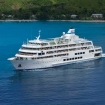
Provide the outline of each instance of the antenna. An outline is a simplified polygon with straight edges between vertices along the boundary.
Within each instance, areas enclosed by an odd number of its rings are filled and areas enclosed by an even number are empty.
[[[28,43],[28,37],[27,39],[27,45]]]
[[[41,30],[39,30],[39,36],[37,37],[36,38],[37,42],[38,41],[40,37]]]
[[[32,29],[31,31],[31,40],[32,38]]]
[[[39,35],[40,37],[41,30],[39,30]]]

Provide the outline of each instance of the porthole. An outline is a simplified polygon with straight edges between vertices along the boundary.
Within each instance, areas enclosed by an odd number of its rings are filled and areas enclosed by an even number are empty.
[[[66,61],[66,59],[63,59],[63,61]]]
[[[74,54],[77,55],[77,53]]]

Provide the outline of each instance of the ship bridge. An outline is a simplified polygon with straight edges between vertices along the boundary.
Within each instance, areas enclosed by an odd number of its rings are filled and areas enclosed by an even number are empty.
[[[75,40],[79,39],[79,36],[75,35],[75,29],[69,29],[67,33],[63,32],[63,35],[60,37],[66,39],[73,41],[71,40]]]

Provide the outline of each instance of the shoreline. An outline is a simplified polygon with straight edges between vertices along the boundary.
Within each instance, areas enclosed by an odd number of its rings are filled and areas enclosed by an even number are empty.
[[[47,22],[61,22],[59,21],[64,22],[103,22],[101,23],[105,22],[105,20],[44,20]],[[41,21],[45,21],[43,20],[0,20],[0,22],[32,22]]]

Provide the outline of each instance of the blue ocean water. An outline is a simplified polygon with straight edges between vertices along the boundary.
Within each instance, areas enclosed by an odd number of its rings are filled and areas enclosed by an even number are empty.
[[[41,38],[44,39],[51,38],[59,36],[61,36],[62,32],[67,32],[70,27],[74,27],[76,30],[76,35],[77,33],[80,37],[88,39],[93,41],[95,45],[100,46],[102,46],[103,50],[104,53],[105,51],[105,23],[80,22],[0,22],[0,105],[105,105],[105,58],[100,59],[92,61],[81,63],[69,65],[43,70],[37,71],[39,70],[29,71],[15,71],[14,67],[12,65],[7,59],[7,58],[12,57],[17,53],[19,48],[21,47],[22,43],[27,41],[27,37],[30,40],[36,38],[38,35],[38,31],[41,30]]]

